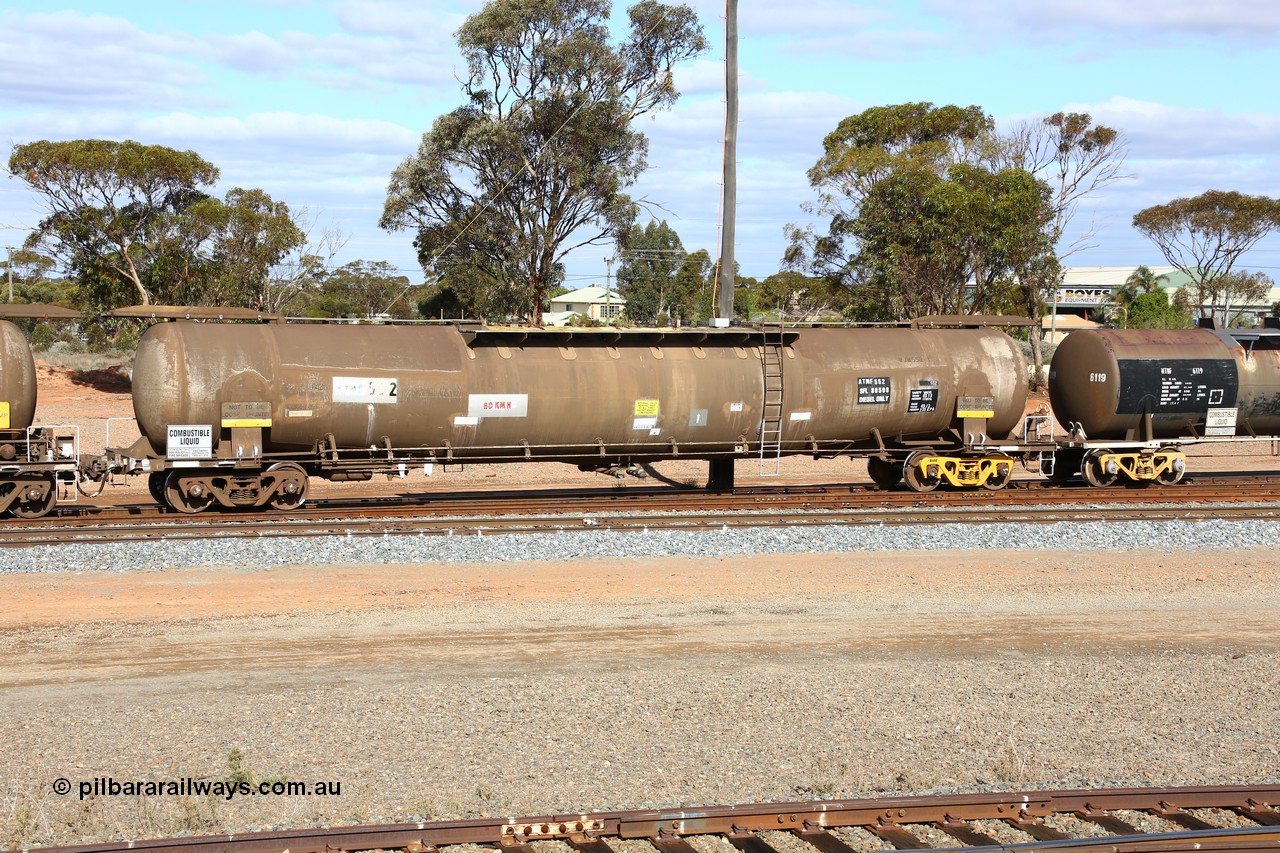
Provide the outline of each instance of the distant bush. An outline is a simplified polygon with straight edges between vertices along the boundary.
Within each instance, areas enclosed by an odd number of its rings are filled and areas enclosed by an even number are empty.
[[[1057,344],[1049,341],[1041,341],[1040,345],[1042,358],[1043,362],[1047,364],[1051,359],[1056,350]],[[1030,362],[1032,358],[1032,348],[1030,342],[1025,340],[1019,340],[1018,343],[1022,351],[1025,358]]]

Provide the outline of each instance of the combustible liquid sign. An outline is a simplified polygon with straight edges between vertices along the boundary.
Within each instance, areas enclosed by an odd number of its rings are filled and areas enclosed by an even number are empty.
[[[167,458],[172,459],[212,459],[213,425],[169,425],[167,429]]]

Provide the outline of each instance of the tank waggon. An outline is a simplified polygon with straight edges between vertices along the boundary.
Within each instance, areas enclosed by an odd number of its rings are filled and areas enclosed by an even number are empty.
[[[197,512],[211,505],[292,507],[303,503],[309,476],[353,481],[429,462],[554,460],[603,469],[677,457],[710,460],[713,487],[731,486],[733,459],[753,456],[869,454],[878,483],[906,478],[913,488],[929,489],[943,481],[997,487],[1007,481],[1014,459],[988,449],[992,440],[1005,438],[1022,417],[1027,390],[1022,352],[1008,336],[990,329],[729,328],[690,331],[508,330],[466,325],[372,326],[172,322],[153,326],[142,338],[135,361],[132,390],[141,439],[107,466],[149,475],[153,497],[182,511]]]
[[[51,428],[33,426],[37,400],[37,384],[35,366],[30,346],[21,330],[9,320],[0,320],[0,511],[22,518],[36,518],[47,514],[57,502],[59,474],[66,475],[74,483],[78,451],[77,433],[71,428],[62,428],[61,433]]]
[[[21,330],[14,323],[0,319],[0,430],[24,430],[33,424],[37,398],[37,385],[34,361],[30,347]]]
[[[1280,329],[1218,331],[1200,328],[1177,330],[1132,330],[1110,329],[1072,332],[1056,350],[1050,366],[1049,392],[1054,415],[1069,434],[1068,446],[1059,452],[1061,477],[1079,471],[1092,485],[1111,485],[1121,478],[1133,482],[1177,482],[1185,473],[1185,457],[1179,446],[1185,442],[1240,435],[1269,436],[1280,434]]]

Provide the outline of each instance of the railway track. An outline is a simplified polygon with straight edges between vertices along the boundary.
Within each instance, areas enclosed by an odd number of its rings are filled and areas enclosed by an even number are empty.
[[[322,500],[290,512],[210,512],[188,516],[149,504],[99,508],[66,508],[36,521],[8,520],[0,529],[0,545],[15,547],[47,544],[121,542],[155,539],[256,538],[290,536],[478,535],[586,530],[637,531],[840,525],[890,525],[960,523],[1041,523],[1099,521],[1237,519],[1256,521],[1280,517],[1280,478],[1204,477],[1171,487],[1136,490],[1046,487],[1033,481],[998,492],[887,492],[858,485],[745,487],[724,495],[686,489],[525,490],[388,498]]]
[[[401,850],[411,853],[449,853],[462,845],[480,845],[508,853],[699,853],[714,851],[746,853],[872,853],[884,850],[992,851],[1038,853],[1191,853],[1274,851],[1280,849],[1280,785],[1047,791],[941,795],[724,806],[331,828],[122,842],[42,849],[48,853],[114,853],[118,851],[167,851],[171,853],[321,853],[332,851]]]

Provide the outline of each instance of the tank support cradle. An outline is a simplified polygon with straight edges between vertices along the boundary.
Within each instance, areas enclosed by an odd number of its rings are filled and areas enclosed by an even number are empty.
[[[945,456],[922,451],[910,455],[904,465],[904,474],[909,488],[917,492],[931,491],[944,482],[956,488],[971,488],[980,487],[992,490],[1001,489],[1007,484],[1013,471],[1014,459],[1004,454],[992,454],[981,456]]]
[[[734,458],[709,460],[709,469],[707,490],[716,493],[728,493],[734,490]]]

